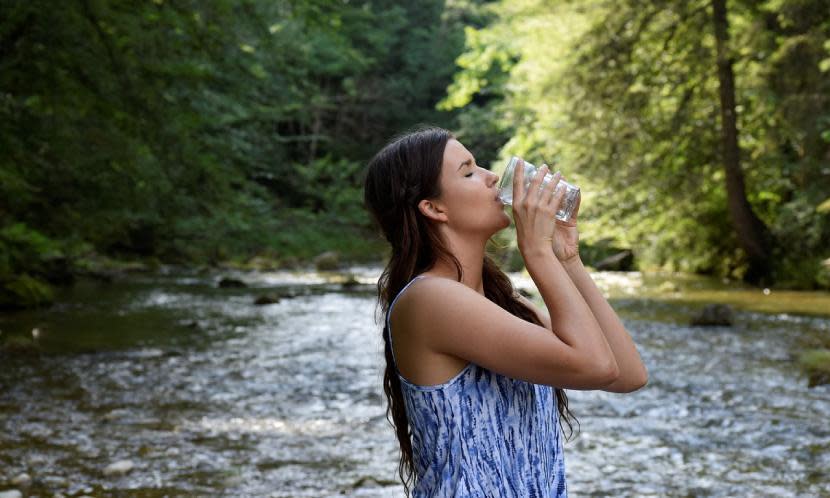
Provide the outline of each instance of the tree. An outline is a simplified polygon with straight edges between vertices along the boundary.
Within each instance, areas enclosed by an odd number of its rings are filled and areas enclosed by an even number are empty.
[[[746,280],[756,283],[767,279],[770,275],[771,267],[768,230],[765,224],[758,218],[747,200],[743,173],[740,162],[740,150],[738,139],[733,62],[729,45],[729,27],[726,8],[726,0],[712,0],[712,18],[716,40],[721,122],[721,137],[723,152],[723,163],[725,174],[729,211],[734,229],[741,247],[748,255],[750,264]]]
[[[830,175],[825,174],[830,153],[830,135],[826,133],[830,106],[830,81],[822,71],[830,25],[830,9],[826,0],[771,0],[764,2],[735,1],[719,18],[717,38],[714,12],[710,0],[643,2],[548,2],[525,0],[500,3],[494,10],[498,19],[475,34],[475,38],[502,41],[517,58],[500,77],[482,76],[481,66],[471,66],[458,74],[451,95],[459,96],[466,80],[481,82],[465,98],[474,103],[477,95],[504,95],[491,105],[504,111],[493,116],[500,128],[515,126],[516,134],[504,145],[501,154],[517,153],[559,164],[569,178],[585,186],[582,223],[586,242],[609,240],[633,246],[642,265],[734,276],[757,282],[763,275],[785,285],[804,286],[822,285],[818,274],[830,243],[830,221],[819,208],[830,190]],[[483,60],[501,44],[477,46],[468,42],[469,47],[462,60]]]

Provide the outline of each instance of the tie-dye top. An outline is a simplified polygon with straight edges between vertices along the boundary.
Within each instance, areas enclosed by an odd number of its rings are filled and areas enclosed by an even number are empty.
[[[416,475],[412,493],[414,498],[438,497],[481,498],[534,497],[538,498],[567,497],[562,437],[558,421],[555,391],[552,387],[509,378],[469,362],[463,370],[450,380],[440,385],[422,386],[409,382],[398,371],[412,436],[412,445]],[[393,300],[386,317],[391,342],[391,310],[398,298],[415,280],[425,275],[419,275],[409,282]]]

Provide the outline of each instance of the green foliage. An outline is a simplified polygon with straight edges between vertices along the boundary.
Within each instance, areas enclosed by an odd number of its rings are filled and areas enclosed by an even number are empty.
[[[352,2],[261,0],[198,2],[81,0],[56,7],[44,0],[0,4],[0,228],[0,276],[21,300],[47,294],[37,282],[64,280],[76,259],[95,253],[116,257],[185,262],[241,261],[265,252],[285,261],[334,249],[352,258],[384,247],[371,237],[360,194],[363,164],[389,137],[420,122],[452,128],[483,164],[499,171],[511,153],[535,162],[556,163],[585,192],[581,220],[585,242],[634,248],[641,265],[741,276],[747,265],[728,218],[719,139],[718,91],[709,1],[604,2],[449,0]],[[830,20],[826,0],[770,0],[729,3],[741,146],[749,202],[780,242],[776,255],[778,280],[794,286],[825,286],[817,266],[830,256],[830,217],[828,213],[830,138]],[[515,258],[508,240],[501,257]]]
[[[157,258],[181,262],[245,258],[269,248],[281,257],[311,255],[338,244],[352,254],[365,245],[363,229],[368,221],[359,195],[361,165],[392,135],[421,121],[452,127],[453,113],[435,109],[454,73],[454,61],[463,48],[465,24],[481,25],[486,17],[481,1],[367,2],[220,0],[212,2],[116,1],[81,0],[56,7],[43,0],[0,4],[0,205],[0,226],[14,226],[0,246],[4,275],[18,275],[45,265],[54,247],[66,246],[66,257],[74,257],[79,247],[122,258]],[[27,240],[27,262],[21,264],[20,240]],[[312,227],[332,234],[312,235]]]
[[[52,302],[54,298],[54,294],[52,288],[47,284],[33,277],[24,274],[15,276],[10,281],[0,282],[0,309],[41,306]]]
[[[294,173],[289,179],[298,193],[304,198],[304,207],[315,213],[324,210],[341,221],[354,226],[365,224],[365,212],[362,205],[363,197],[362,173],[365,166],[361,163],[344,159],[335,160],[330,155],[307,164],[295,164]]]
[[[44,258],[60,257],[62,254],[60,246],[57,242],[30,228],[21,222],[0,228],[0,277],[7,277],[17,273],[40,273],[40,264]]]
[[[515,129],[515,135],[501,147],[500,156],[518,154],[539,162],[558,163],[567,177],[583,187],[584,197],[580,216],[584,239],[590,244],[611,238],[620,246],[634,247],[641,265],[741,277],[748,264],[728,215],[725,179],[721,162],[719,89],[710,2],[704,0],[645,3],[632,1],[582,3],[525,0],[501,2],[491,10],[497,19],[482,30],[468,31],[467,52],[459,60],[465,63],[444,103],[460,105],[491,96],[486,105],[501,112],[482,113],[478,105],[464,107],[460,119],[480,129]],[[819,286],[817,262],[830,255],[830,226],[821,206],[830,191],[830,132],[830,79],[826,78],[830,13],[825,0],[778,0],[762,3],[732,2],[728,4],[738,103],[739,137],[748,201],[779,242],[774,257],[776,279],[783,284],[805,287]],[[493,53],[517,54],[513,60]],[[510,65],[491,62],[510,59]]]

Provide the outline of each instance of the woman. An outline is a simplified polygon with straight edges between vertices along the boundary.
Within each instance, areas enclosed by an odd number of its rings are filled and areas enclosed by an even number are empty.
[[[559,175],[542,190],[540,184],[547,167],[543,166],[525,195],[521,190],[523,168],[517,168],[512,209],[519,250],[547,308],[547,313],[513,290],[510,280],[485,253],[486,242],[495,233],[511,225],[497,194],[498,175],[476,165],[473,155],[445,129],[430,128],[403,135],[383,148],[369,163],[364,192],[366,206],[391,245],[391,258],[378,283],[381,307],[386,317],[383,333],[386,362],[384,385],[390,416],[401,447],[399,470],[406,493],[419,497],[540,497],[567,496],[560,420],[571,426],[564,388],[629,392],[644,386],[648,376],[633,342],[579,260],[576,215],[567,224],[553,218],[562,196],[553,192]]]

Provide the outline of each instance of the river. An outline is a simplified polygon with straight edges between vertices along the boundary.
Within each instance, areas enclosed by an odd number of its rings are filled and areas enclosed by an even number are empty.
[[[134,276],[114,283],[80,282],[49,309],[0,314],[0,424],[0,490],[19,489],[26,496],[140,496],[403,497],[397,478],[397,442],[385,418],[381,384],[381,340],[375,317],[374,287],[380,268],[351,267],[360,284],[347,289],[318,273],[236,273],[248,288],[218,288],[218,275],[175,272]],[[830,496],[830,385],[811,388],[793,360],[801,347],[830,342],[830,296],[826,293],[764,294],[698,278],[596,272],[595,279],[608,294],[638,346],[651,376],[647,387],[626,395],[569,390],[570,406],[581,424],[580,433],[564,445],[570,496]],[[690,314],[711,299],[727,300],[738,306],[733,327],[698,328],[687,326]],[[254,306],[253,298],[267,291],[289,294],[274,305]],[[517,286],[533,288],[526,276],[510,274]],[[104,472],[108,465],[120,461],[132,470]],[[11,482],[23,472],[31,478],[30,485]],[[783,308],[762,308],[764,299]]]

